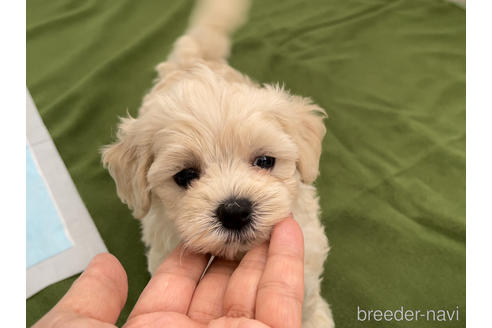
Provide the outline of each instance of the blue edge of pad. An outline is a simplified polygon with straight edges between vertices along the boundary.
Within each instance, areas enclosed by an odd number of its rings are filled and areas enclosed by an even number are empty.
[[[28,268],[68,249],[72,247],[72,243],[67,235],[54,202],[46,185],[38,170],[28,145],[26,145],[26,245],[26,264]]]

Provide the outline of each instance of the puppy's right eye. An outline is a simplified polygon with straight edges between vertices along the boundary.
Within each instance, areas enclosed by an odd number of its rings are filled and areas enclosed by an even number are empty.
[[[187,168],[182,170],[173,176],[173,178],[177,185],[182,186],[180,187],[187,188],[191,184],[192,180],[200,178],[199,177],[199,171],[193,168]]]

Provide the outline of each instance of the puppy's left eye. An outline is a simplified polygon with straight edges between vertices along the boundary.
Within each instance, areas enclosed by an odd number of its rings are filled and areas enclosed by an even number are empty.
[[[257,166],[264,169],[270,169],[274,167],[275,163],[275,159],[274,157],[266,156],[259,156],[254,159],[253,164],[255,166]]]

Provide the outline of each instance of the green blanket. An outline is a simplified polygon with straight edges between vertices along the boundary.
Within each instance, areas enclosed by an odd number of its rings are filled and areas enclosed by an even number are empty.
[[[253,5],[249,22],[235,34],[230,64],[260,82],[283,82],[295,93],[311,97],[327,111],[329,117],[317,185],[321,199],[323,223],[332,248],[325,266],[322,293],[331,305],[337,327],[465,327],[465,13],[462,8],[442,0],[291,0],[257,1]],[[185,29],[194,2],[165,0],[146,1],[56,0],[27,0],[27,85],[47,127],[86,205],[110,252],[119,258],[128,273],[129,283],[128,301],[118,322],[122,324],[149,278],[138,222],[117,198],[114,183],[100,163],[99,147],[113,140],[118,119],[128,111],[134,115],[157,73],[152,69],[166,57],[173,42]],[[411,321],[358,321],[359,310],[396,310],[402,307],[413,310],[459,310],[459,319],[441,323],[423,318]],[[27,324],[31,325],[52,307],[77,277],[72,277],[49,287],[27,300]]]

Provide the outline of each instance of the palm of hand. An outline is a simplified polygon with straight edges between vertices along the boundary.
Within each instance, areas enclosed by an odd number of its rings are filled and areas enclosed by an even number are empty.
[[[186,253],[179,247],[163,262],[142,293],[124,327],[130,328],[141,327],[240,327],[244,328],[271,327],[301,327],[303,292],[303,244],[302,233],[296,222],[290,218],[279,223],[273,231],[270,245],[264,244],[258,246],[247,253],[240,263],[222,260],[214,261],[201,281],[198,281],[208,261],[206,256]],[[38,328],[55,326],[59,324],[65,327],[113,327],[126,300],[127,288],[127,280],[125,272],[116,258],[108,254],[102,254],[97,256],[58,304],[34,326]]]

